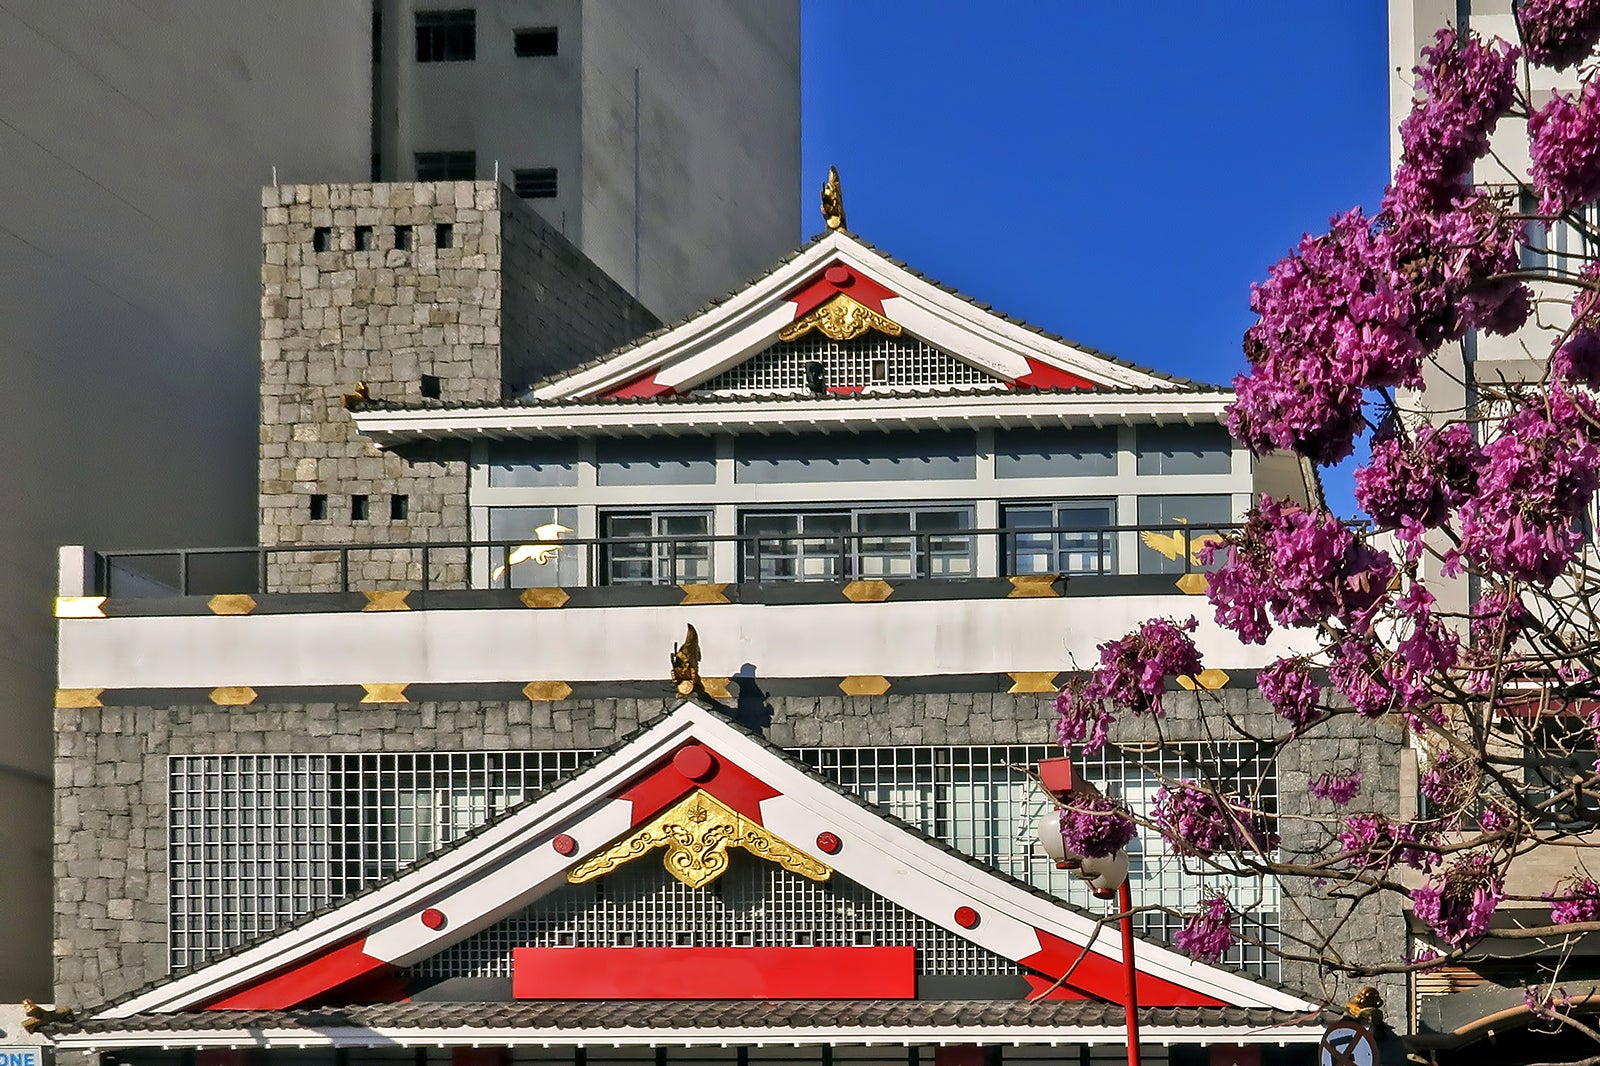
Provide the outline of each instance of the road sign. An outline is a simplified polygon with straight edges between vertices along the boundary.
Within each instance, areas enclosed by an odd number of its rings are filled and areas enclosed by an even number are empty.
[[[1380,1066],[1376,1039],[1368,1028],[1359,1022],[1344,1018],[1329,1025],[1319,1045],[1319,1066]]]

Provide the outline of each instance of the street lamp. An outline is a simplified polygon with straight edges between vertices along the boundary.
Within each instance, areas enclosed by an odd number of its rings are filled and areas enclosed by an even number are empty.
[[[1119,849],[1109,857],[1091,857],[1071,853],[1063,838],[1059,809],[1052,808],[1045,811],[1038,825],[1038,834],[1042,848],[1059,869],[1071,869],[1088,884],[1094,895],[1101,899],[1117,898],[1125,980],[1125,1009],[1129,1066],[1140,1066],[1138,1011],[1131,891],[1128,882],[1129,860],[1125,849]],[[1059,803],[1070,805],[1074,797],[1100,798],[1101,794],[1093,784],[1076,776],[1069,757],[1042,759],[1038,765],[1039,781],[1048,794]]]

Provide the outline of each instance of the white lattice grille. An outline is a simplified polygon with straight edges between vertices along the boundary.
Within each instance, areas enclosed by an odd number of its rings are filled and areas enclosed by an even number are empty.
[[[830,388],[850,388],[871,386],[928,387],[959,385],[999,385],[1004,381],[916,338],[905,335],[892,337],[872,331],[848,341],[835,341],[815,331],[794,342],[776,344],[697,386],[696,391],[778,393],[807,392],[806,363],[815,361],[822,364],[824,384]]]
[[[469,831],[527,796],[573,772],[589,751],[174,757],[170,762],[170,955],[174,968],[191,965],[364,887]],[[1022,769],[1060,751],[1052,745],[803,748],[793,753],[823,776],[971,856],[1096,912],[1105,910],[1070,873],[1056,870],[1034,845],[1034,829],[1045,802]],[[1270,945],[1279,943],[1277,886],[1195,877],[1156,839],[1139,839],[1129,851],[1135,896],[1185,910],[1219,884],[1251,912],[1250,934]],[[1193,764],[1206,750],[1199,744],[1174,744],[1146,753],[1103,752],[1079,760],[1080,773],[1145,813],[1159,785],[1156,775],[1194,776]],[[697,899],[687,890],[658,884],[653,898],[641,888],[628,921],[704,907],[686,927],[661,926],[691,935],[702,925],[728,944],[759,935],[753,910],[741,917],[712,893]],[[603,944],[624,919],[619,903],[586,917],[594,888],[579,885],[557,893],[565,909],[537,920],[519,914],[502,926],[593,935]],[[739,887],[740,900],[766,899],[764,914],[793,902],[809,909],[878,907],[769,866],[766,882]],[[1262,779],[1261,803],[1275,805],[1275,778],[1247,744],[1221,746],[1240,780]],[[1279,976],[1280,963],[1258,944],[1240,944],[1227,960],[1270,979]],[[1143,933],[1169,941],[1180,920],[1153,912],[1139,915]],[[473,954],[462,945],[456,965],[481,966],[498,948]],[[942,961],[958,948],[930,943],[920,954]],[[853,928],[834,918],[837,936]],[[799,895],[814,889],[823,894],[808,902]],[[758,879],[762,864],[742,876]]]
[[[521,946],[716,947],[915,945],[919,974],[990,975],[1019,973],[1017,965],[950,932],[836,874],[825,883],[814,882],[773,864],[735,850],[727,873],[705,888],[690,888],[667,874],[656,854],[646,855],[592,883],[563,886],[521,912],[414,966],[411,972],[428,977],[505,977],[511,975],[511,949]]]
[[[169,763],[169,948],[173,968],[192,965],[362,888],[466,833],[530,794],[571,773],[587,753],[574,751],[173,757]]]

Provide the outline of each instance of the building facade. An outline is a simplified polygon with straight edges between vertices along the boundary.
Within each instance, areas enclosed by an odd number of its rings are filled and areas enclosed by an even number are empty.
[[[53,632],[37,610],[50,597],[55,546],[79,542],[132,547],[168,544],[177,528],[191,544],[248,544],[258,526],[251,498],[257,480],[259,187],[266,182],[363,182],[374,174],[412,181],[419,158],[466,150],[482,163],[468,176],[500,177],[547,221],[657,314],[677,314],[744,277],[794,244],[798,225],[799,61],[797,3],[673,3],[670,22],[658,5],[502,2],[450,6],[347,0],[253,3],[108,5],[65,1],[10,9],[2,53],[8,121],[0,133],[7,160],[0,230],[8,267],[0,281],[0,355],[14,383],[0,400],[1,484],[18,520],[0,524],[0,548],[10,563],[0,577],[0,720],[17,740],[0,760],[0,801],[15,814],[0,831],[8,863],[0,873],[0,907],[23,918],[0,930],[0,1002],[41,997],[48,986],[50,748],[45,720],[53,686]],[[465,16],[477,20],[477,59],[445,58]],[[554,168],[555,195],[537,172]]]
[[[161,1062],[179,1049],[261,1048],[272,1059],[492,1054],[496,1061],[622,1057],[904,1061],[964,1055],[1122,1057],[1120,946],[1096,924],[1111,909],[1037,849],[1034,826],[1053,809],[1031,774],[1052,745],[1056,685],[1094,659],[1096,644],[1151,616],[1195,617],[1210,670],[1159,719],[1129,721],[1079,772],[1143,811],[1161,783],[1209,757],[1220,722],[1269,733],[1272,712],[1253,690],[1254,671],[1290,646],[1241,647],[1210,620],[1200,548],[1263,490],[1297,490],[1272,461],[1257,463],[1221,429],[1228,391],[1134,366],[1011,319],[935,283],[842,228],[831,228],[722,300],[572,367],[565,337],[594,341],[643,310],[599,276],[581,284],[589,304],[517,312],[561,238],[489,183],[285,187],[265,195],[260,547],[213,553],[63,550],[57,712],[57,1000],[81,1008],[57,1048]],[[1329,903],[1239,883],[1248,936],[1218,967],[1193,963],[1164,945],[1208,886],[1154,840],[1131,853],[1135,895],[1171,909],[1141,911],[1135,959],[1150,1062],[1311,1061],[1329,989],[1312,967],[1277,959]],[[1273,771],[1242,733],[1228,761],[1268,809],[1309,814],[1306,781],[1333,759],[1366,760],[1373,790],[1399,795],[1398,743],[1350,733],[1304,744]],[[1357,910],[1345,933],[1373,953],[1398,915]],[[710,824],[739,842],[732,855],[701,833]]]

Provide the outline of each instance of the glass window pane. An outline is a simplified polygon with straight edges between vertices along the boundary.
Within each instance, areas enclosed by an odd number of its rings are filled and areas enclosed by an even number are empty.
[[[687,438],[663,441],[603,440],[597,443],[597,483],[604,486],[622,485],[711,484],[715,482],[714,443],[711,438]]]
[[[1218,527],[1233,521],[1231,496],[1217,495],[1146,496],[1138,499],[1138,520],[1140,528],[1139,573],[1183,573],[1186,568],[1201,569],[1199,554],[1207,536],[1216,536]]]
[[[1117,431],[1113,428],[1085,428],[1030,430],[1000,430],[995,433],[995,474],[1001,478],[1115,476],[1117,463]]]
[[[1232,470],[1232,441],[1223,425],[1138,426],[1136,430],[1137,472],[1141,475],[1157,474],[1176,475],[1203,474],[1227,474]]]
[[[489,443],[488,454],[489,485],[493,487],[535,487],[572,486],[577,484],[578,445],[576,441],[498,441]]]
[[[938,435],[903,433],[868,433],[846,436],[815,434],[778,437],[740,437],[735,439],[735,480],[741,483],[802,483],[850,481],[970,479],[976,475],[976,434],[964,431]]]
[[[563,546],[561,542],[573,536],[577,522],[576,507],[514,507],[489,509],[489,539],[500,543],[489,549],[489,571],[487,586],[516,588],[582,585],[584,549],[581,545]]]

